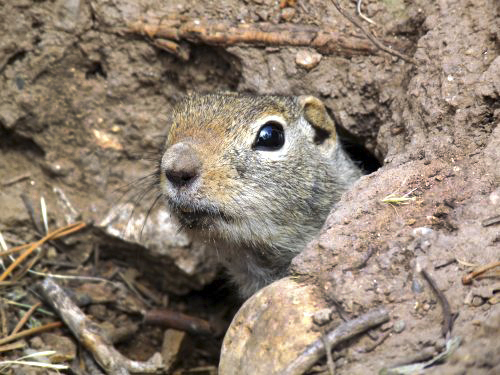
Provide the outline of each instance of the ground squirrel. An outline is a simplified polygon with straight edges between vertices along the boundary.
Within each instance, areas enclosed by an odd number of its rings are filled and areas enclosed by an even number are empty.
[[[301,251],[322,226],[330,210],[340,197],[361,175],[361,171],[343,151],[337,139],[334,123],[320,100],[311,96],[290,97],[278,96],[258,96],[235,94],[189,95],[174,108],[171,125],[159,167],[161,191],[174,216],[192,237],[210,243],[217,252],[243,297],[247,297],[270,282],[285,275],[292,258]]]

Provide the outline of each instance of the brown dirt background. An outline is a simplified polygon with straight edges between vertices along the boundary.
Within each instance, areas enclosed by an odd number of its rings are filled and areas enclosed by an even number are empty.
[[[416,262],[427,268],[449,300],[453,311],[459,313],[453,332],[463,338],[462,345],[446,364],[425,371],[434,374],[500,374],[500,305],[487,302],[499,291],[498,279],[487,278],[464,287],[460,280],[470,269],[456,261],[445,267],[436,267],[453,258],[480,265],[500,260],[500,224],[484,227],[481,221],[500,213],[500,4],[494,0],[405,1],[401,0],[363,1],[363,11],[379,25],[370,27],[380,37],[394,42],[420,63],[417,67],[388,55],[323,56],[318,66],[309,71],[296,65],[295,56],[301,48],[191,45],[192,55],[187,63],[157,48],[145,37],[118,34],[112,30],[138,20],[147,21],[177,14],[188,19],[224,19],[242,23],[285,23],[279,2],[269,0],[205,2],[94,0],[0,1],[0,230],[9,243],[26,242],[34,237],[31,221],[20,197],[22,192],[37,202],[42,195],[47,201],[51,228],[61,226],[78,216],[102,224],[105,218],[122,215],[121,224],[130,222],[118,190],[131,182],[133,192],[142,190],[132,182],[151,171],[168,124],[169,112],[174,102],[189,92],[223,90],[296,95],[311,94],[322,99],[334,115],[339,129],[384,164],[379,170],[362,178],[337,206],[320,235],[292,264],[292,273],[322,289],[322,300],[338,302],[354,316],[380,303],[390,308],[392,321],[404,320],[406,328],[369,353],[362,353],[355,349],[366,344],[362,339],[341,350],[336,359],[337,374],[370,374],[429,348],[439,352],[445,343],[440,337],[441,310],[434,295],[415,270]],[[236,305],[228,288],[212,283],[218,273],[213,255],[204,246],[194,244],[163,222],[161,207],[153,213],[140,240],[135,235],[111,231],[107,221],[103,230],[90,233],[66,258],[78,264],[82,249],[99,244],[102,258],[116,260],[138,269],[151,287],[169,294],[178,308],[207,318],[227,314],[226,304]],[[295,6],[289,22],[333,27],[349,35],[361,35],[328,1],[302,0]],[[199,352],[181,364],[217,364],[218,351],[211,344],[193,343]],[[389,193],[404,194],[411,191],[416,200],[407,205],[394,207],[380,202]],[[343,271],[360,259],[371,246],[376,250],[364,269]],[[75,210],[62,203],[59,191],[63,191]],[[126,354],[144,358],[129,344]],[[342,1],[342,5],[354,14],[354,3]],[[30,177],[11,184],[11,180],[26,174]],[[144,197],[139,203],[146,208],[151,202]],[[140,224],[145,213],[134,214]]]

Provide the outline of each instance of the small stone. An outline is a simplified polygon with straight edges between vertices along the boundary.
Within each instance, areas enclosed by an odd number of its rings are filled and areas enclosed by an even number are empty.
[[[421,236],[426,236],[432,233],[433,231],[432,229],[425,227],[418,227],[413,230],[412,233],[414,237]]]
[[[434,177],[436,178],[435,179],[438,181],[443,181],[444,177],[442,175],[438,175]]]
[[[485,302],[483,298],[479,296],[474,296],[472,299],[471,305],[475,307],[478,307],[484,304]]]
[[[331,309],[329,308],[325,308],[318,311],[314,314],[313,319],[314,323],[321,326],[329,322],[330,320],[331,313]]]
[[[423,240],[425,241],[421,241],[420,247],[424,252],[430,248],[431,244],[431,242],[427,240]]]
[[[488,303],[491,305],[495,305],[499,303],[500,303],[500,297],[495,295],[495,296],[492,297],[488,299]]]
[[[494,191],[494,192],[490,194],[489,199],[492,205],[498,205],[496,204],[500,203],[500,191]]]
[[[397,320],[399,321],[395,322],[393,329],[393,333],[394,332],[398,334],[404,331],[406,327],[406,324],[404,320]]]
[[[262,21],[267,21],[269,17],[269,12],[266,10],[256,10],[255,13]]]
[[[439,219],[436,217],[432,215],[427,215],[429,216],[426,216],[427,221],[432,225],[435,225],[439,223]]]
[[[49,175],[53,177],[64,177],[68,175],[74,167],[69,161],[65,160],[56,160],[52,162],[46,161],[42,162],[41,165],[42,169]]]
[[[394,136],[402,133],[404,129],[402,126],[394,125],[395,126],[391,126],[390,129],[391,135],[393,135]]]
[[[326,97],[330,96],[332,91],[332,88],[330,82],[324,81],[325,82],[320,83],[317,87],[321,96]]]
[[[392,322],[386,322],[388,323],[384,323],[380,328],[381,331],[384,332],[385,332],[393,327],[394,323]]]
[[[46,256],[47,258],[52,260],[56,258],[58,255],[58,254],[55,248],[51,247],[50,247],[47,252]]]
[[[76,345],[73,340],[68,337],[64,336],[60,334],[48,333],[41,334],[43,342],[46,344],[45,348],[56,351],[56,353],[50,357],[52,363],[59,363],[68,361],[72,361],[76,356]]]
[[[165,367],[168,370],[177,359],[181,347],[187,333],[173,329],[169,329],[165,331],[164,336],[161,354],[162,356]]]
[[[417,293],[422,293],[423,291],[423,286],[419,279],[414,278],[412,282],[411,288],[412,292]]]
[[[288,8],[284,8],[281,12],[281,19],[288,22],[289,21],[295,16],[296,12],[297,11],[293,8],[287,7]]]
[[[435,348],[437,352],[442,352],[446,347],[446,343],[445,339],[441,338],[440,338],[436,340],[434,344],[434,348]]]
[[[412,219],[414,218],[407,220],[406,225],[410,226],[415,224],[416,223],[416,219]]]
[[[98,319],[102,321],[105,321],[108,317],[108,312],[107,308],[103,305],[99,304],[94,304],[96,305],[91,305],[89,308],[89,314]]]
[[[472,290],[468,292],[464,300],[464,304],[469,306],[472,305],[472,301],[474,296],[474,294]]]
[[[335,367],[339,367],[337,368],[343,367],[346,363],[346,359],[343,357],[340,358],[335,361]]]
[[[322,59],[322,55],[318,53],[313,51],[313,52],[305,50],[301,50],[297,52],[295,60],[297,65],[306,69],[309,70],[317,66],[321,60]]]
[[[119,150],[117,151],[123,150],[123,146],[117,138],[113,135],[97,129],[92,129],[93,133],[95,137],[96,144],[102,148],[107,149],[112,148],[110,149]]]
[[[35,336],[34,338],[30,340],[30,347],[34,349],[40,349],[44,348],[45,345],[43,341],[40,336]]]

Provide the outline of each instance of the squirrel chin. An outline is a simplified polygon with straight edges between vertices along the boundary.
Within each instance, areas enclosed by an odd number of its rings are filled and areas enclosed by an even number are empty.
[[[230,217],[218,209],[215,209],[211,207],[196,206],[190,205],[178,205],[170,203],[169,202],[171,213],[175,216],[183,228],[194,230],[203,231],[205,230],[210,232],[217,231],[217,223],[223,222],[227,224],[232,221]]]

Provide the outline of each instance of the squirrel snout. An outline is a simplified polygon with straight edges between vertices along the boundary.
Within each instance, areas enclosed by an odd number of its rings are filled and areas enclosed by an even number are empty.
[[[163,157],[162,165],[162,169],[168,181],[176,188],[186,187],[196,181],[200,174],[201,168],[201,162],[194,149],[185,143],[178,143],[168,148]]]

